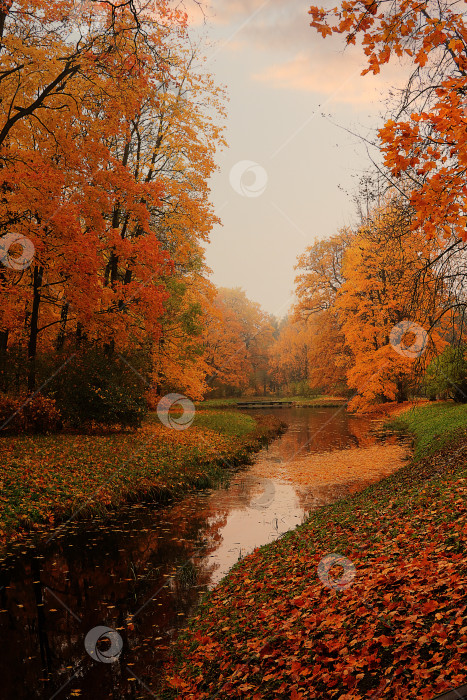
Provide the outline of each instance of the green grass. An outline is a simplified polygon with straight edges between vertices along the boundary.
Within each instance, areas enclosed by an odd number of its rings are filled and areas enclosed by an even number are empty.
[[[296,396],[274,397],[270,397],[271,399],[282,402],[288,402],[292,401],[295,403],[310,403],[314,401],[327,399],[326,395],[319,395],[315,396],[308,396],[310,397],[302,396]],[[267,396],[266,399],[267,401]]]
[[[242,400],[238,398],[220,398],[218,399],[207,399],[196,404],[196,408],[204,409],[217,408],[232,407],[236,406],[238,401]]]
[[[198,411],[195,416],[194,425],[203,428],[214,430],[220,434],[235,437],[243,437],[254,430],[256,426],[255,420],[249,415],[234,411],[210,412]]]
[[[324,403],[328,402],[328,401],[332,403],[334,398],[327,395],[316,395],[318,396],[308,397],[296,396],[286,397],[279,400],[286,401],[293,401],[298,404],[303,404]]]
[[[404,431],[409,433],[413,436],[415,443],[414,457],[418,459],[428,456],[445,445],[448,444],[458,429],[467,427],[467,405],[444,402],[412,409],[385,423],[385,427],[398,431]]]
[[[257,424],[255,420],[249,415],[232,410],[228,411],[224,410],[206,410],[200,404],[197,408],[192,426],[212,430],[224,436],[241,438],[255,430]],[[146,420],[147,423],[157,425],[159,420],[156,412],[149,414]],[[175,408],[172,413],[175,418],[180,415]]]
[[[206,410],[204,404],[197,407],[194,419],[192,425],[196,427],[212,430],[221,435],[241,438],[255,430],[257,423],[250,415],[231,410],[230,411]],[[156,412],[151,412],[144,421],[148,424],[158,425],[160,422]],[[181,414],[175,409],[171,412],[175,418]]]

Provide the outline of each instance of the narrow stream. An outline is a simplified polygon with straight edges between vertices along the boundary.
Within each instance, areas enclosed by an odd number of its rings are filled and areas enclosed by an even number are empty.
[[[339,461],[339,455],[374,445],[375,439],[369,436],[370,421],[349,417],[343,410],[302,408],[275,409],[290,427],[281,438],[259,453],[254,465],[234,475],[228,486],[191,494],[179,502],[163,507],[143,503],[126,507],[110,519],[83,521],[67,525],[47,544],[13,546],[2,563],[0,598],[1,653],[0,658],[0,697],[7,700],[84,698],[92,700],[157,697],[157,681],[168,645],[185,622],[202,593],[217,583],[237,561],[255,547],[271,541],[303,521],[309,511],[366,485],[384,474],[361,480],[327,478],[322,459]],[[318,460],[316,464],[317,483],[310,484],[287,475],[287,465],[308,465],[314,455]],[[115,630],[108,641],[95,642],[105,630],[94,630],[100,626]],[[112,664],[107,655],[118,657]]]

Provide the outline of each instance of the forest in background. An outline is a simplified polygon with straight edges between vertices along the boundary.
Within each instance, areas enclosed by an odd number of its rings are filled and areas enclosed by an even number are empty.
[[[215,153],[224,146],[225,94],[203,67],[203,58],[190,41],[186,12],[168,1],[76,4],[69,0],[46,3],[39,0],[0,3],[1,81],[0,126],[0,289],[0,425],[4,428],[43,430],[90,421],[136,426],[166,393],[178,392],[192,399],[246,395],[346,395],[353,410],[419,395],[467,400],[464,315],[466,154],[465,41],[461,17],[441,7],[438,15],[415,27],[402,15],[394,15],[403,28],[391,39],[371,9],[345,8],[330,25],[332,14],[312,7],[312,25],[324,35],[341,31],[352,44],[360,31],[373,73],[394,53],[414,60],[415,70],[378,137],[384,162],[363,178],[356,198],[358,222],[327,239],[317,238],[297,260],[296,303],[286,319],[275,319],[238,289],[215,289],[203,254],[211,229],[218,221],[210,200],[209,180],[216,168]]]

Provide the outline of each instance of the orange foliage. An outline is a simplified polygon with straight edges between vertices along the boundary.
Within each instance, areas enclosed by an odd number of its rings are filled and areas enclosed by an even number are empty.
[[[266,387],[268,379],[269,362],[269,348],[273,340],[274,329],[271,317],[261,309],[260,305],[249,300],[242,289],[219,288],[215,304],[215,312],[208,324],[206,336],[206,358],[211,370],[211,381],[217,380],[218,384],[227,384],[245,389],[249,386],[248,392],[257,393]]]
[[[333,307],[337,293],[343,282],[342,263],[344,253],[352,239],[352,232],[348,229],[342,229],[338,234],[324,240],[315,240],[313,244],[307,247],[306,251],[298,257],[296,269],[300,270],[300,274],[296,276],[296,292],[298,299],[298,303],[295,314],[301,318],[307,318],[313,313],[327,310]]]
[[[331,392],[345,383],[345,372],[349,362],[349,352],[346,347],[335,307],[336,296],[344,280],[342,269],[342,261],[344,253],[352,238],[351,230],[345,229],[338,234],[326,240],[316,240],[298,259],[296,269],[300,271],[296,278],[296,294],[298,299],[292,319],[283,326],[278,339],[271,349],[271,367],[274,379],[281,385],[288,385],[292,382],[305,382],[309,388]]]
[[[275,384],[281,387],[285,387],[289,388],[292,383],[304,381],[308,380],[308,350],[309,336],[307,332],[306,324],[293,323],[288,318],[280,328],[279,336],[269,349],[270,359],[270,371]],[[286,392],[289,393],[290,389]]]
[[[423,290],[428,300],[426,305],[413,309],[411,296],[414,282],[438,250],[434,244],[427,245],[422,232],[410,232],[410,210],[398,200],[394,198],[373,211],[370,218],[362,225],[345,254],[342,270],[346,280],[337,294],[336,304],[346,342],[352,353],[354,359],[347,375],[349,384],[358,393],[349,406],[355,409],[365,408],[374,403],[397,400],[402,401],[407,399],[408,392],[415,386],[421,367],[410,357],[399,354],[390,343],[392,328],[407,319],[422,325],[428,321],[417,314],[428,312],[436,316],[436,302],[441,305],[442,299],[433,297],[431,287],[435,279],[434,271],[428,270],[425,274]],[[430,353],[439,349],[441,342],[439,335],[432,332],[426,351],[420,353],[420,362],[426,361]]]
[[[222,290],[214,300],[211,313],[207,319],[207,323],[205,331],[205,360],[208,367],[208,383],[216,382],[243,389],[247,386],[252,369],[248,354],[248,350],[242,335],[243,327],[241,319],[234,309],[229,307],[224,301],[226,290]]]
[[[362,73],[379,73],[380,67],[394,57],[404,57],[413,63],[414,71],[413,79],[407,87],[406,101],[397,121],[390,119],[379,132],[386,165],[395,177],[408,176],[413,186],[409,199],[415,210],[412,229],[422,228],[428,238],[438,237],[467,239],[467,231],[465,170],[467,161],[467,143],[465,137],[467,118],[465,95],[467,87],[467,30],[462,3],[438,3],[431,0],[421,3],[411,0],[401,3],[384,0],[369,3],[358,0],[345,0],[340,7],[327,10],[312,6],[310,12],[312,19],[311,25],[324,37],[334,33],[344,33],[347,43],[355,44],[357,36],[361,41],[369,65]]]
[[[208,306],[206,274],[202,244],[216,220],[209,199],[208,180],[214,169],[214,151],[223,140],[215,116],[222,116],[222,95],[209,76],[197,71],[186,31],[186,16],[161,0],[139,10],[134,3],[83,3],[78,12],[72,0],[21,0],[10,7],[0,6],[2,46],[0,121],[0,236],[13,232],[28,238],[36,248],[32,264],[19,271],[0,266],[0,291],[8,300],[0,309],[0,351],[13,346],[26,348],[29,360],[67,342],[73,346],[83,338],[118,350],[148,343],[156,347],[161,340],[177,347],[181,362],[166,362],[163,371],[165,380],[200,395],[203,369],[193,369],[201,353],[189,350],[189,364],[183,358],[197,333],[193,332],[186,314],[199,315],[198,306]],[[30,362],[29,390],[35,388],[34,363]],[[189,340],[182,348],[181,331]]]
[[[366,410],[377,402],[404,401],[416,388],[418,378],[431,357],[443,348],[447,321],[439,322],[436,330],[432,329],[433,321],[447,305],[448,292],[442,276],[432,263],[440,253],[440,243],[435,240],[427,241],[423,230],[413,230],[414,209],[398,194],[390,193],[370,213],[355,233],[345,230],[329,239],[315,242],[298,258],[297,299],[293,324],[284,328],[273,349],[275,372],[284,380],[293,373],[305,379],[309,387],[330,391],[345,384],[356,393],[349,407],[355,410]],[[396,351],[391,333],[397,325],[406,320],[426,328],[428,343],[416,357]],[[411,346],[414,339],[408,332],[402,339],[406,346]]]

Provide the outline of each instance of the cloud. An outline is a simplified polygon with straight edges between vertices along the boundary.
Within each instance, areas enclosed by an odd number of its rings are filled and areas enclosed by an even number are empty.
[[[205,5],[209,7],[209,14],[216,21],[220,23],[225,24],[235,21],[243,21],[258,11],[262,7],[264,7],[265,12],[270,11],[271,7],[280,4],[281,0],[213,0]]]
[[[302,2],[276,4],[266,7],[256,15],[254,19],[245,26],[245,37],[258,48],[267,48],[281,51],[295,49],[299,46],[305,48],[310,46],[316,36],[315,32],[310,27],[310,18],[308,14],[308,5]]]
[[[208,1],[186,0],[184,7],[187,12],[192,25],[198,25],[205,22],[215,25],[242,26],[242,34],[249,44],[254,43],[258,46],[269,47],[273,44],[280,44],[285,47],[292,42],[296,44],[298,35],[308,39],[311,33],[309,26],[308,4],[302,0],[290,0],[286,2],[282,0],[214,0]]]
[[[274,88],[281,89],[315,93],[335,102],[359,105],[370,104],[381,100],[381,95],[387,95],[392,84],[400,82],[401,74],[400,66],[388,67],[376,76],[369,74],[362,77],[361,72],[365,66],[361,56],[348,53],[344,54],[314,53],[310,51],[302,51],[283,63],[274,63],[261,72],[252,75],[252,79],[265,83]]]
[[[397,85],[406,77],[406,73],[397,62],[384,67],[378,76],[368,75],[362,78],[361,71],[367,66],[361,47],[349,46],[343,50],[344,40],[339,36],[332,36],[324,40],[310,27],[309,4],[303,0],[211,0],[203,3],[206,26],[210,25],[221,33],[214,54],[224,50],[237,53],[244,51],[261,52],[263,57],[259,59],[264,66],[264,58],[270,64],[260,71],[253,74],[252,79],[274,89],[313,93],[336,102],[364,106],[384,99],[392,85]],[[185,0],[193,3],[196,7],[196,0]]]

